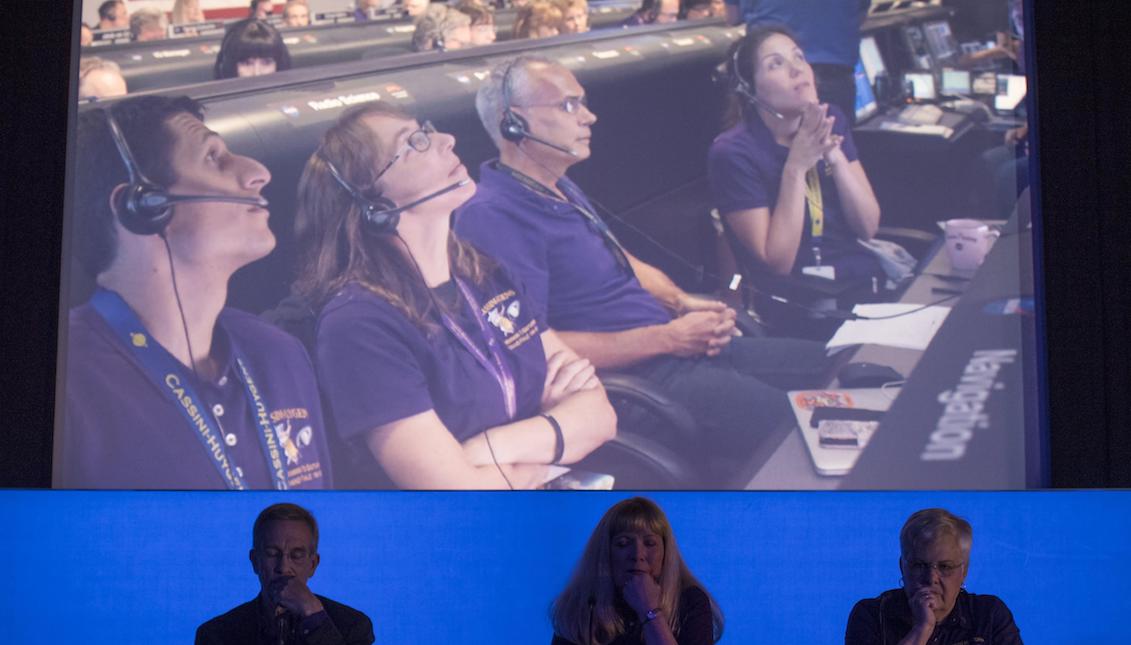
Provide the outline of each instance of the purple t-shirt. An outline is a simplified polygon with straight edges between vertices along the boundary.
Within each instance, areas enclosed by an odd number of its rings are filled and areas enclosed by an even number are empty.
[[[455,229],[460,236],[504,264],[526,287],[531,298],[547,311],[547,320],[551,328],[559,330],[609,332],[667,323],[672,317],[626,268],[622,267],[602,236],[574,206],[533,191],[490,161],[481,166],[479,187],[474,197],[455,213]],[[579,187],[564,176],[557,187],[591,212],[595,212]]]
[[[789,148],[778,144],[770,131],[758,115],[752,116],[719,135],[713,142],[708,155],[708,173],[715,206],[722,215],[748,209],[767,208],[772,212],[777,201]],[[820,245],[823,264],[836,266],[838,279],[882,275],[882,269],[871,252],[859,245],[856,236],[847,223],[834,179],[825,172],[825,161],[817,164],[824,211],[824,229]],[[849,162],[856,161],[858,156],[847,118],[835,105],[829,104],[829,115],[835,117],[833,133],[844,137],[841,148]],[[815,264],[811,225],[806,204],[804,231],[792,272],[800,275],[802,267]],[[744,259],[748,265],[758,265],[755,256],[747,251]]]
[[[453,436],[461,442],[489,428],[509,422],[499,382],[456,337],[436,320],[434,330],[424,330],[383,298],[357,283],[350,283],[327,303],[320,315],[317,328],[316,361],[319,377],[340,435],[347,440],[359,439],[371,429],[433,409]],[[483,285],[467,283],[477,300],[477,314],[495,337],[516,383],[517,420],[538,414],[546,372],[546,359],[540,335],[546,328],[540,309],[499,271]],[[471,318],[470,309],[450,282],[435,290],[469,338],[490,361],[490,354],[477,321]]]
[[[86,304],[71,310],[69,317],[64,422],[55,483],[58,487],[91,488],[191,489],[225,488],[225,483],[194,429],[91,304]],[[275,486],[261,441],[260,429],[234,356],[243,356],[260,394],[277,441],[285,454],[284,468],[290,488],[331,488],[330,462],[318,390],[310,360],[299,341],[255,316],[232,309],[223,309],[217,321],[214,343],[215,357],[225,366],[216,381],[200,382],[183,366],[182,375],[214,414],[222,434],[235,434],[236,444],[224,446],[249,488],[270,489]]]

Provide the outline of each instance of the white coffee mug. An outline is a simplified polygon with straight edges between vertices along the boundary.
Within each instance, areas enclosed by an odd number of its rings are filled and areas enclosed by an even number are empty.
[[[960,270],[973,270],[979,268],[1000,233],[978,219],[952,219],[945,222],[946,251],[953,269]]]

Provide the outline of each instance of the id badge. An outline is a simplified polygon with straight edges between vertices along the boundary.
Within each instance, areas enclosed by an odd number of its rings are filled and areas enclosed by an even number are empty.
[[[835,267],[830,265],[822,265],[818,266],[806,266],[802,268],[803,275],[817,277],[829,280],[835,280],[836,276]]]

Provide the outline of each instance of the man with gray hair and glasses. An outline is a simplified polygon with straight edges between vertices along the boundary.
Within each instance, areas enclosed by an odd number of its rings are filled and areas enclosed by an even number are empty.
[[[600,369],[613,369],[645,378],[690,411],[705,439],[681,444],[713,479],[702,484],[729,486],[734,482],[729,462],[719,465],[719,459],[743,459],[767,433],[779,429],[793,417],[783,389],[814,387],[824,374],[826,359],[823,347],[810,341],[735,337],[735,312],[721,302],[687,294],[658,269],[638,259],[620,244],[580,187],[566,176],[567,169],[591,156],[590,141],[597,117],[589,108],[584,88],[567,68],[552,59],[523,56],[495,67],[477,92],[476,107],[482,123],[499,150],[499,158],[482,164],[477,194],[455,214],[455,232],[505,265],[525,286],[529,295],[547,315],[549,324],[572,349]]]
[[[268,507],[259,514],[253,526],[253,546],[249,553],[252,568],[260,580],[261,589],[257,597],[201,625],[196,632],[196,645],[367,645],[374,642],[372,623],[365,614],[312,592],[307,584],[320,562],[317,522],[309,511],[295,504],[279,503]]]
[[[859,601],[850,613],[845,638],[846,645],[952,645],[980,643],[987,645],[1022,645],[1020,634],[1010,610],[997,596],[967,593],[964,588],[972,541],[972,526],[965,520],[940,507],[916,511],[904,524],[900,535],[902,588],[886,591],[878,597]]]

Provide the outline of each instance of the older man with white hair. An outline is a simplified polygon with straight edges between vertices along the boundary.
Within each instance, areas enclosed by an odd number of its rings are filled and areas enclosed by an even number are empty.
[[[548,312],[548,322],[574,350],[599,368],[620,370],[649,379],[690,410],[706,439],[695,443],[713,455],[741,455],[792,416],[783,388],[813,387],[825,372],[826,360],[822,346],[801,340],[735,338],[735,312],[719,301],[693,296],[683,291],[660,270],[637,259],[615,238],[581,188],[566,176],[567,169],[591,156],[590,143],[596,116],[589,108],[584,88],[567,68],[549,58],[522,57],[496,67],[478,91],[476,105],[481,121],[498,148],[501,156],[482,165],[478,192],[456,215],[456,232],[506,265],[525,285],[531,298]]]

